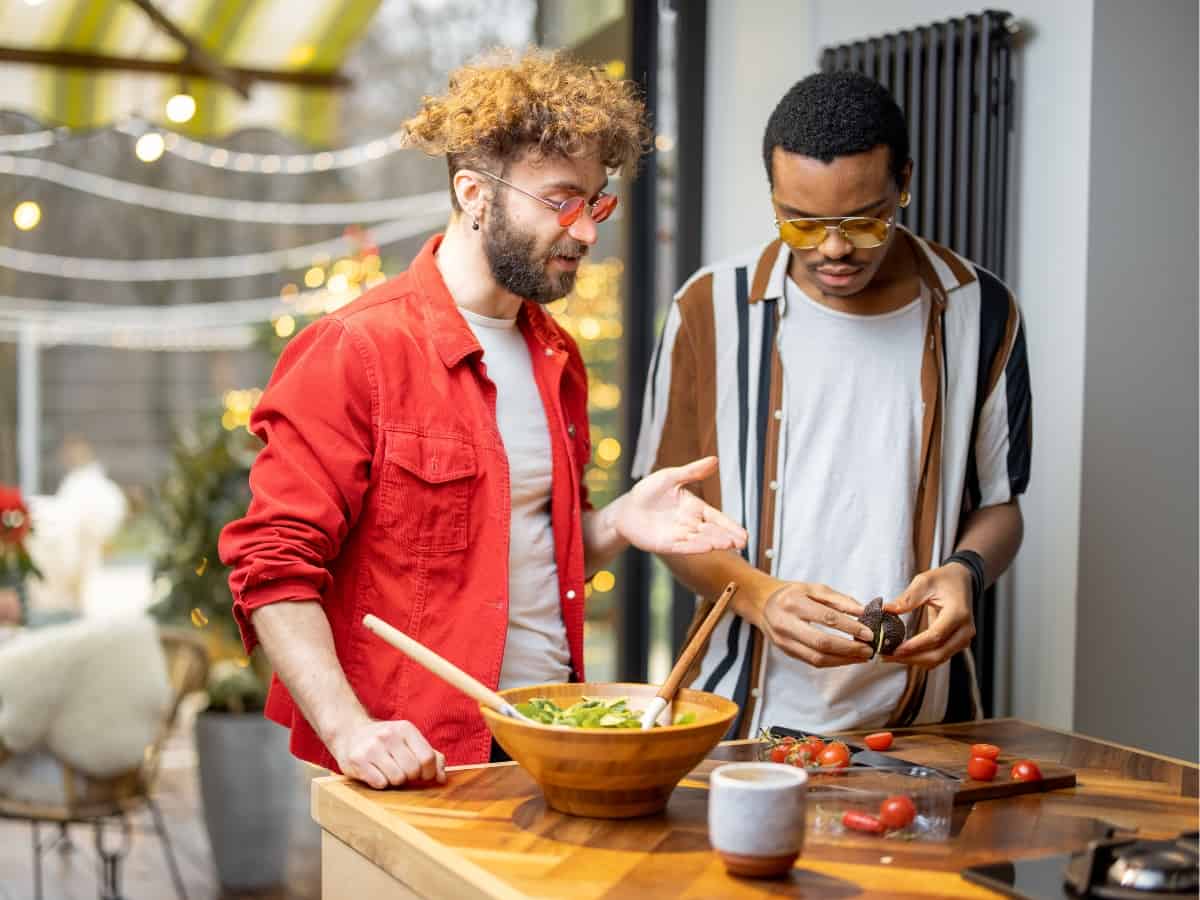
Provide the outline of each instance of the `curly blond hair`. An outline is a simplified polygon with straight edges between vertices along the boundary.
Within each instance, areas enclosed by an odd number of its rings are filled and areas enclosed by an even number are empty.
[[[632,175],[650,143],[650,131],[645,122],[645,107],[634,82],[614,80],[604,72],[569,59],[565,54],[532,48],[519,56],[511,50],[498,50],[451,73],[448,90],[443,96],[424,96],[420,112],[404,123],[408,143],[432,155],[446,155],[451,179],[459,169],[491,162],[505,166],[527,151],[537,157],[577,157],[594,155],[609,169]],[[452,189],[451,194],[455,210],[459,205]]]

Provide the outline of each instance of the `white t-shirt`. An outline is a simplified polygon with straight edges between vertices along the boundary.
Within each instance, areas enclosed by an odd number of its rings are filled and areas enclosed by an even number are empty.
[[[920,371],[928,301],[921,297],[888,314],[865,316],[839,312],[817,303],[789,279],[786,288],[789,302],[779,330],[787,427],[780,529],[786,540],[781,541],[776,575],[784,580],[824,583],[864,605],[878,595],[888,602],[905,589],[914,574],[912,532],[921,440],[922,405]],[[834,668],[817,668],[787,655],[768,641],[761,724],[823,731],[883,725],[905,687],[906,667],[878,660]]]
[[[549,428],[524,337],[516,325],[516,320],[486,317],[459,307],[460,311],[482,346],[487,377],[496,385],[496,419],[509,464],[511,504],[508,628],[499,689],[536,684],[568,682],[570,675],[570,654],[562,618],[550,510],[552,462]]]

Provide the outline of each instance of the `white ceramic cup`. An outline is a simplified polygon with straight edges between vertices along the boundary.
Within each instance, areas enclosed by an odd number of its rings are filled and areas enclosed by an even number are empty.
[[[710,841],[731,874],[749,877],[779,877],[789,872],[803,846],[808,775],[803,769],[771,762],[744,762],[719,766],[710,775],[708,816]]]

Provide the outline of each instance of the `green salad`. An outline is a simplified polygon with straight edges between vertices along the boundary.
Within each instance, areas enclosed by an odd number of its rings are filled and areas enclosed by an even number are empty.
[[[584,697],[565,709],[561,708],[551,698],[533,697],[526,701],[515,704],[515,708],[529,719],[542,724],[582,728],[623,728],[636,729],[640,728],[641,711],[629,709],[627,697]],[[692,724],[696,717],[694,712],[688,711],[675,716],[674,725]]]

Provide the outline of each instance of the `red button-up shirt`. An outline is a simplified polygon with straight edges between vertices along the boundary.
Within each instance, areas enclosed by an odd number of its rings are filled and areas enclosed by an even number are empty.
[[[249,616],[257,608],[279,601],[319,601],[330,622],[337,656],[353,690],[374,719],[409,719],[453,765],[487,761],[491,738],[476,704],[364,629],[361,618],[369,611],[388,621],[494,689],[498,685],[508,624],[509,468],[495,416],[496,388],[480,367],[482,348],[460,314],[435,264],[438,235],[428,242],[408,270],[302,331],[285,347],[249,427],[265,444],[249,473],[253,498],[246,516],[228,525],[221,534],[220,557],[230,567],[234,610],[248,653],[258,642]],[[518,315],[551,433],[552,471],[551,516],[562,614],[575,678],[583,680],[584,562],[581,513],[589,506],[581,476],[590,454],[586,372],[576,344],[539,305],[525,301]],[[296,756],[337,771],[336,763],[280,681],[273,679],[265,715],[292,730],[291,747]]]

